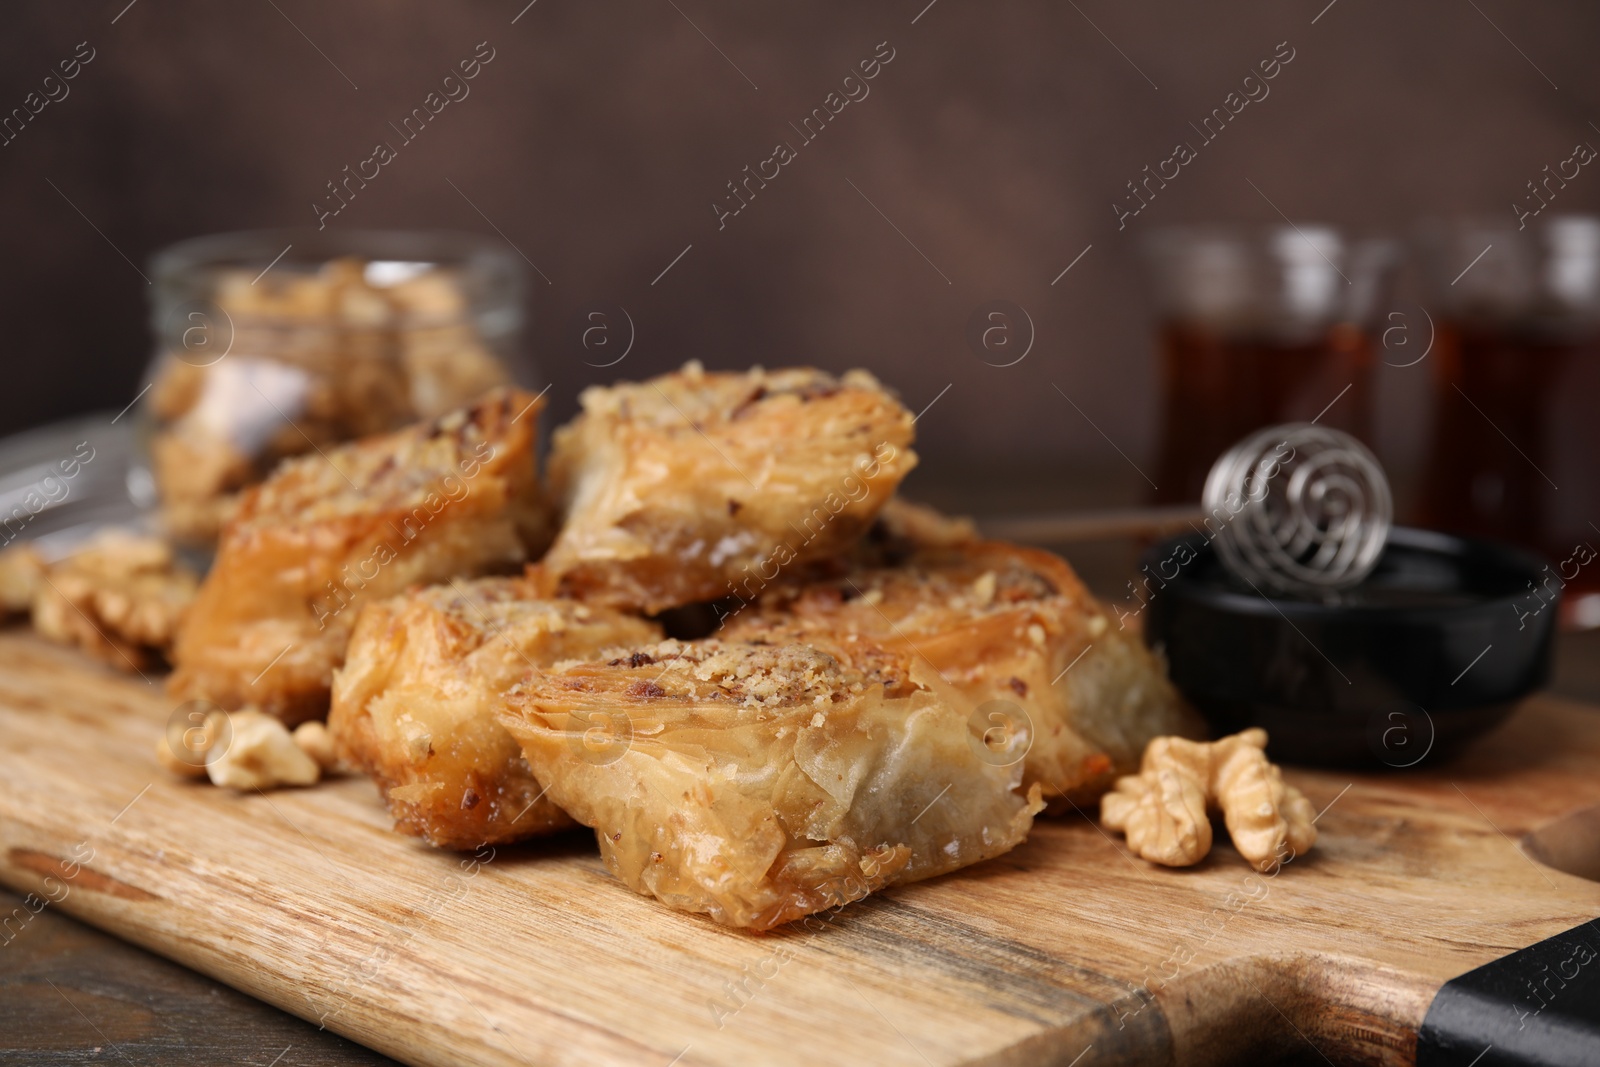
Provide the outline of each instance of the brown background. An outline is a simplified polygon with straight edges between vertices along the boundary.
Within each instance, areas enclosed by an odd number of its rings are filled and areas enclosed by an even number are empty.
[[[1600,10],[1589,4],[1454,0],[1397,5],[1360,0],[1185,4],[935,2],[755,4],[684,0],[591,3],[539,0],[512,23],[527,0],[316,4],[303,0],[136,0],[11,8],[0,41],[0,110],[10,110],[85,39],[97,56],[0,156],[0,318],[6,329],[0,432],[128,402],[144,384],[146,284],[134,267],[166,242],[210,231],[315,223],[312,203],[344,165],[353,164],[482,40],[496,59],[330,226],[489,229],[452,180],[551,281],[531,275],[529,343],[560,419],[586,382],[654,373],[696,356],[714,367],[801,362],[873,368],[918,409],[954,384],[918,427],[929,468],[991,471],[997,479],[1068,465],[1101,471],[1108,495],[1139,495],[1144,483],[1106,439],[1144,467],[1154,454],[1154,359],[1135,243],[1152,227],[1186,220],[1276,221],[1253,182],[1295,221],[1327,220],[1361,230],[1403,228],[1428,215],[1508,212],[1525,183],[1585,139],[1600,144],[1600,83],[1593,60]],[[1295,60],[1148,209],[1119,234],[1111,203],[1143,166],[1157,161],[1283,40]],[[895,48],[894,62],[721,233],[710,205],[745,164],[754,164],[883,40]],[[1426,365],[1380,371],[1380,452],[1401,471],[1412,466],[1427,417]],[[1006,370],[983,365],[963,339],[972,310],[997,297],[1026,307],[1039,337],[1027,360]],[[577,318],[600,304],[624,305],[637,325],[638,343],[623,365],[600,371],[583,364]],[[1560,195],[1566,210],[1600,208],[1600,176],[1585,172]],[[1094,247],[1056,286],[1050,281],[1089,244]],[[689,243],[694,247],[655,286],[650,283]]]

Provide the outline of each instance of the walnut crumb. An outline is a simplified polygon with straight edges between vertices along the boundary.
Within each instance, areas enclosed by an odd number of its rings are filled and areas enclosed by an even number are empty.
[[[288,785],[308,786],[317,783],[321,773],[318,763],[295,743],[288,729],[276,718],[254,709],[227,713],[231,737],[207,757],[206,772],[213,784],[241,791],[275,788]]]
[[[302,723],[293,730],[292,737],[293,742],[313,759],[324,772],[332,771],[338,767],[338,761],[332,737],[323,722],[313,720]]]
[[[171,547],[159,539],[109,529],[67,557],[40,572],[33,590],[32,618],[35,629],[48,638],[76,645],[109,664],[123,670],[141,670],[155,665],[164,657],[198,588],[198,578],[175,560]]]

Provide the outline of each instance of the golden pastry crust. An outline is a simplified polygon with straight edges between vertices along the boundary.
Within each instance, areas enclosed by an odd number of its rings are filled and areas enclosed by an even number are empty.
[[[161,664],[196,594],[199,578],[175,560],[171,546],[158,539],[110,529],[38,575],[32,603],[32,620],[36,631],[55,640],[79,646],[95,658],[124,671],[141,671]]]
[[[565,525],[545,563],[557,589],[566,595],[648,612],[725,596],[756,574],[769,581],[784,568],[844,552],[863,533],[914,463],[912,415],[864,370],[836,378],[811,368],[714,374],[691,362],[680,371],[648,381],[585,390],[581,416],[555,433],[550,469],[552,491],[565,508]]]
[[[513,841],[573,825],[550,798],[523,758],[521,748],[495,717],[503,693],[531,669],[587,656],[607,646],[650,644],[662,637],[657,625],[595,605],[536,598],[533,586],[526,578],[510,576],[436,585],[364,607],[350,641],[346,662],[335,678],[329,728],[341,758],[375,779],[399,831],[422,837],[436,846],[461,849]]]
[[[861,897],[884,886],[930,877],[1006,852],[1024,839],[1040,801],[1019,791],[1020,766],[1002,767],[984,758],[967,720],[937,678],[920,678],[897,695],[826,653],[803,645],[766,646],[710,641],[690,644],[670,641],[617,651],[610,657],[535,673],[509,693],[502,719],[557,803],[579,821],[594,828],[606,863],[629,886],[681,910],[705,913],[725,925],[763,930]]]
[[[953,535],[900,555],[895,566],[853,566],[840,575],[797,586],[771,586],[755,602],[731,601],[722,634],[731,640],[812,643],[892,685],[919,661],[956,689],[997,750],[1026,749],[1024,784],[1039,784],[1055,807],[1092,798],[1109,786],[1115,773],[1134,770],[1147,740],[1161,734],[1203,735],[1203,724],[1180,698],[1157,660],[1134,634],[1118,628],[1064,560],[1047,552],[995,542],[961,541]],[[881,546],[857,551],[868,557],[883,554]]]
[[[519,390],[497,390],[470,407],[404,430],[288,461],[267,481],[249,491],[225,530],[214,564],[178,637],[169,691],[179,699],[206,698],[227,709],[252,703],[292,724],[326,712],[334,669],[341,665],[358,607],[417,585],[515,567],[542,545],[548,519],[537,482],[533,448],[539,400]]]

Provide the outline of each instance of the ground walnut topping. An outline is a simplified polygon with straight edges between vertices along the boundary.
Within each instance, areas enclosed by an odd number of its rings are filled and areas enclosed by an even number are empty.
[[[1176,737],[1157,737],[1146,746],[1140,775],[1123,777],[1102,800],[1101,819],[1106,828],[1124,831],[1129,848],[1146,860],[1171,867],[1197,864],[1209,851],[1212,841],[1209,811],[1221,810],[1235,847],[1246,860],[1265,874],[1310,848],[1316,839],[1313,808],[1301,792],[1283,782],[1280,769],[1267,760],[1264,750],[1268,738],[1264,730],[1250,729],[1212,743],[1196,742]]]
[[[805,645],[789,645],[732,649],[716,645],[690,669],[694,677],[714,684],[747,705],[780,706],[809,702],[823,703],[837,690],[860,692],[864,686],[846,677],[838,661],[830,655]]]
[[[490,439],[497,426],[517,416],[526,399],[514,391],[498,391],[483,397],[474,408],[454,410],[435,420],[410,426],[385,438],[385,447],[355,445],[287,461],[277,475],[262,484],[251,506],[240,515],[243,525],[259,525],[289,518],[299,521],[313,521],[383,508],[404,509],[422,504],[429,496],[448,495],[459,485],[470,488],[472,472],[492,458],[503,442]]]
[[[826,652],[801,644],[771,645],[725,644],[715,639],[691,643],[669,640],[639,649],[602,650],[591,662],[638,670],[649,675],[632,683],[627,693],[634,698],[731,700],[749,707],[790,707],[804,703],[826,704],[841,698],[834,694],[858,694],[871,687],[869,680],[842,667],[838,660]],[[584,666],[580,661],[557,663],[555,673]],[[570,680],[581,687],[581,675]]]

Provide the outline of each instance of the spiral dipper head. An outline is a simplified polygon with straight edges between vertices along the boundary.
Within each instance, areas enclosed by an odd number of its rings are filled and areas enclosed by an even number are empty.
[[[1210,471],[1202,498],[1207,514],[1222,521],[1214,543],[1227,570],[1264,593],[1317,597],[1358,585],[1374,568],[1385,544],[1393,517],[1392,497],[1384,472],[1371,452],[1349,433],[1302,422],[1265,428],[1244,439],[1219,458]]]

